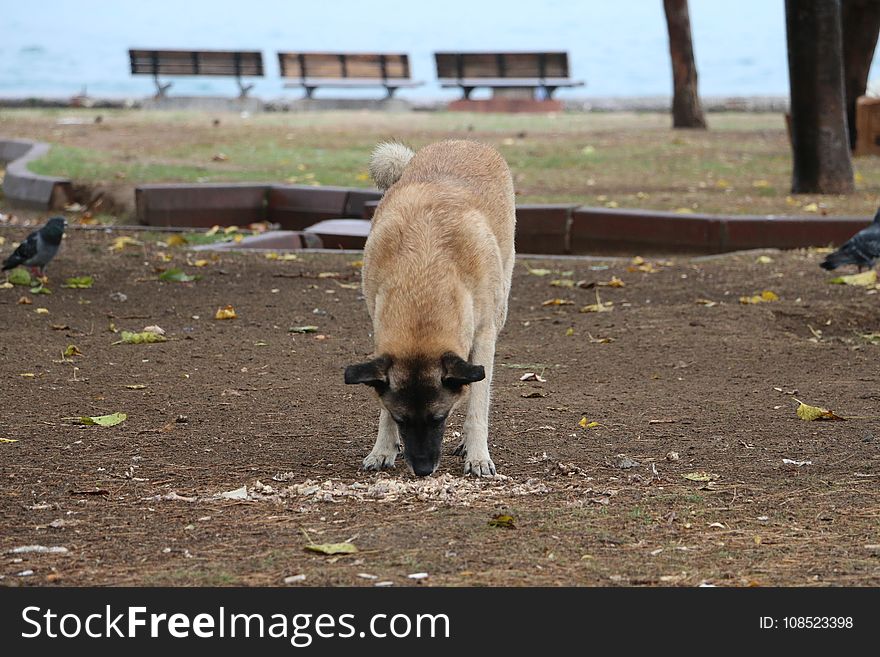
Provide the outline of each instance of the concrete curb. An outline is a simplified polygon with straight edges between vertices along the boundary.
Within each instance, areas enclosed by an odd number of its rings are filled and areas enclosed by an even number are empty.
[[[3,192],[5,197],[11,204],[23,207],[44,210],[60,210],[73,201],[73,183],[65,178],[36,174],[27,169],[27,163],[43,156],[49,152],[50,144],[22,139],[0,139],[0,163],[6,163],[6,171],[3,183]]]
[[[760,248],[798,248],[842,243],[869,223],[868,217],[778,216],[753,216],[689,214],[643,209],[613,209],[564,204],[521,204],[517,208],[516,248],[518,252],[562,255],[632,253],[676,253],[709,254]],[[142,223],[155,226],[233,224],[243,225],[263,220],[279,224],[284,229],[319,234],[326,245],[333,244],[345,248],[356,248],[365,240],[368,224],[382,194],[377,190],[356,188],[269,184],[216,184],[195,185],[143,185],[136,190],[138,217]]]

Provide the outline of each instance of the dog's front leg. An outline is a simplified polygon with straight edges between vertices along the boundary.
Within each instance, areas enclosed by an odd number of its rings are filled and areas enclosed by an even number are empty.
[[[379,470],[393,467],[395,460],[400,448],[400,444],[397,426],[389,412],[383,408],[380,413],[379,426],[377,438],[372,450],[363,462],[363,469],[368,470]]]
[[[485,372],[485,380],[470,384],[470,398],[463,430],[464,435],[461,443],[454,452],[464,458],[464,473],[479,476],[493,476],[497,473],[495,466],[489,455],[488,444],[488,428],[491,385],[495,352],[494,332],[476,340],[471,356],[471,363],[483,365]]]

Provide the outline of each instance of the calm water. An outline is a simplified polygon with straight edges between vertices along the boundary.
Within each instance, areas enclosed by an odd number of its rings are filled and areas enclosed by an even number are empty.
[[[413,76],[428,83],[419,89],[401,92],[404,98],[455,98],[455,90],[441,90],[433,81],[435,74],[432,53],[436,50],[568,50],[574,78],[585,80],[588,87],[561,92],[559,97],[664,95],[670,93],[671,79],[662,0],[468,0],[429,2],[382,0],[271,1],[267,0],[153,0],[133,3],[117,0],[39,0],[28,2],[3,1],[0,18],[4,28],[0,48],[0,96],[32,96],[69,97],[86,87],[90,95],[101,97],[139,97],[153,92],[150,76],[131,77],[126,53],[129,47],[259,49],[264,53],[268,76],[258,81],[254,93],[263,98],[297,97],[299,90],[283,90],[274,53],[279,50],[394,51],[410,52]],[[690,0],[690,9],[702,95],[784,95],[788,93],[783,0]],[[233,80],[177,78],[171,93],[233,95],[236,90]],[[317,95],[340,95],[339,90],[327,89]]]

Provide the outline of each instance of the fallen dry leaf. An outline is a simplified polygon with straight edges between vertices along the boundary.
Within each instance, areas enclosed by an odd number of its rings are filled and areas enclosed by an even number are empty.
[[[583,306],[579,311],[581,313],[604,312],[609,312],[613,310],[613,302],[602,302],[599,295],[598,290],[596,292],[596,303]]]
[[[820,407],[808,405],[797,399],[793,398],[799,405],[796,411],[797,415],[800,419],[805,421],[828,420],[845,420],[828,409]]]
[[[329,555],[342,554],[351,554],[358,551],[356,546],[350,542],[342,542],[340,543],[333,543],[317,544],[311,543],[304,546],[304,549],[308,551]]]
[[[596,284],[599,286],[617,288],[625,287],[623,286],[627,285],[622,280],[615,276],[611,276],[613,277],[608,281],[602,282],[601,281]]]
[[[553,306],[574,305],[574,301],[558,298],[555,298],[544,301],[541,306]]]
[[[515,520],[513,516],[506,514],[497,514],[490,519],[487,523],[490,527],[509,529],[516,529]]]
[[[872,269],[867,271],[855,274],[839,276],[834,278],[828,279],[827,283],[834,284],[839,284],[857,286],[871,287],[877,283],[877,275],[876,270]]]
[[[109,248],[112,251],[121,251],[130,246],[142,246],[143,243],[129,236],[122,236],[114,239]]]
[[[237,318],[237,313],[232,305],[228,305],[218,309],[215,314],[215,320],[228,320]]]
[[[769,290],[765,290],[760,293],[750,296],[743,296],[738,299],[741,304],[758,304],[768,302],[774,302],[780,300],[777,294]]]
[[[578,427],[585,429],[594,428],[600,425],[597,421],[589,421],[585,415],[578,423]]]
[[[698,482],[708,482],[717,480],[720,476],[717,474],[704,471],[698,471],[689,473],[681,475],[686,480]]]

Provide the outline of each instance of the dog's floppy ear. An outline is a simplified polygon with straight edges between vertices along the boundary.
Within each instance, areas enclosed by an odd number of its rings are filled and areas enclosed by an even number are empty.
[[[485,379],[485,371],[483,366],[472,364],[453,353],[448,353],[443,355],[441,359],[444,372],[441,378],[443,384],[452,387],[460,387],[464,385],[479,381]]]
[[[364,384],[375,388],[379,388],[388,385],[388,379],[387,373],[392,360],[387,356],[383,355],[373,360],[363,363],[347,366],[344,375],[346,384]]]

